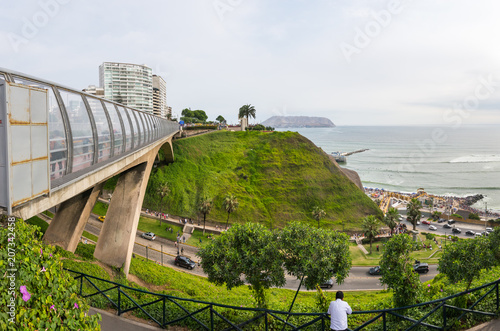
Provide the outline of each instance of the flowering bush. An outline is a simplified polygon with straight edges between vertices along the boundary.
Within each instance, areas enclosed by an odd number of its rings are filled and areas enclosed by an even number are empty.
[[[43,244],[36,233],[38,227],[28,225],[24,221],[4,222],[0,228],[0,270],[3,275],[0,279],[0,286],[3,290],[0,295],[0,306],[8,308],[0,310],[0,330],[101,330],[98,322],[100,315],[86,315],[90,307],[85,300],[77,296],[78,288],[77,283],[67,272],[62,269],[62,264],[54,247]]]

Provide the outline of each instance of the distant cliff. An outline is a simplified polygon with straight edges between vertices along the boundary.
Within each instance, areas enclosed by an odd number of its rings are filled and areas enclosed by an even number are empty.
[[[330,120],[328,118],[322,117],[295,116],[273,116],[261,123],[261,124],[265,126],[269,126],[277,128],[289,128],[312,127],[335,127],[334,123]]]

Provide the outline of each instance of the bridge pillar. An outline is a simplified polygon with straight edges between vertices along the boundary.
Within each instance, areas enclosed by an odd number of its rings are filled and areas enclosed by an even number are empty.
[[[92,189],[83,192],[61,203],[42,240],[48,244],[57,245],[68,251],[75,252],[75,251],[91,212],[103,186],[103,183],[97,185]]]
[[[104,224],[101,230],[94,254],[96,258],[105,263],[112,266],[123,268],[124,273],[128,275],[140,214],[148,180],[158,149],[152,151],[146,161],[121,173],[111,199]]]

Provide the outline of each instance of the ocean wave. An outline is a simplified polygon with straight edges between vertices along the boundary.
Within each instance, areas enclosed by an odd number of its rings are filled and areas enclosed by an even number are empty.
[[[459,157],[448,162],[450,163],[479,163],[496,162],[500,162],[500,155],[493,154],[491,155],[471,155]]]

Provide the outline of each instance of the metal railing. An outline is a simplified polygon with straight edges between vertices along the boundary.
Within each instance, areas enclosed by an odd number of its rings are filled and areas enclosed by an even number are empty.
[[[177,297],[143,290],[75,271],[67,269],[70,273],[75,274],[74,278],[79,281],[79,295],[86,298],[93,298],[94,304],[110,306],[117,310],[118,315],[136,310],[138,316],[154,321],[159,326],[164,328],[170,325],[177,325],[187,327],[192,330],[272,330],[285,327],[286,330],[329,330],[329,316],[325,313],[289,313],[285,311],[239,307]],[[411,306],[367,311],[354,311],[349,318],[349,324],[355,325],[351,330],[448,330],[463,329],[465,319],[475,316],[483,316],[483,319],[474,319],[476,323],[497,315],[499,311],[499,280],[443,298]],[[472,303],[467,302],[475,295],[480,296]]]

